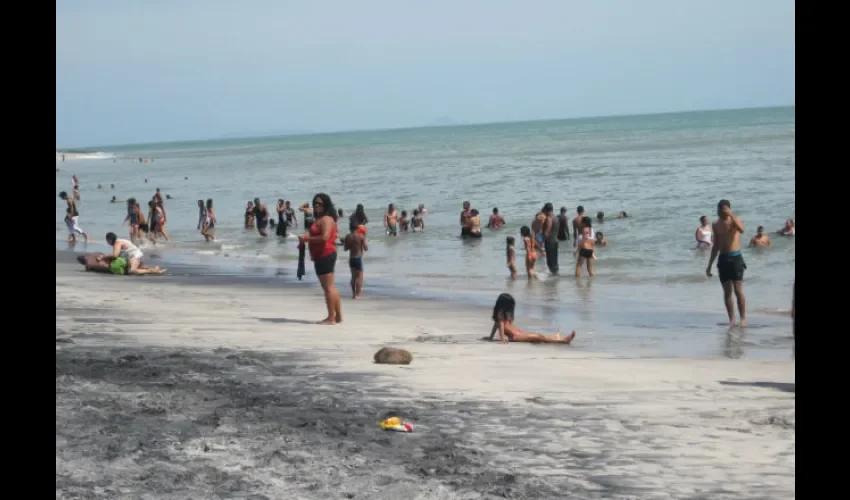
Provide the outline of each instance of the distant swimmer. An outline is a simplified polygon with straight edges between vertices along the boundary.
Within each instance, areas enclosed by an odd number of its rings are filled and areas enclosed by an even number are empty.
[[[398,222],[399,216],[395,208],[394,204],[390,203],[384,215],[384,224],[386,235],[391,236],[398,236]]]
[[[707,216],[701,216],[699,220],[700,224],[697,228],[695,234],[696,244],[696,248],[702,250],[711,249],[713,242],[713,232],[709,220]]]
[[[603,232],[600,231],[595,234],[595,244],[599,246],[606,247],[608,246],[608,241],[606,237],[604,236]]]
[[[560,241],[565,241],[569,240],[569,221],[567,217],[567,207],[561,207],[558,214],[557,219],[558,226],[557,231],[557,239]]]
[[[604,212],[602,211],[598,211],[596,215],[598,223],[599,222],[604,222]]]
[[[510,294],[504,293],[499,295],[495,304],[492,316],[493,324],[489,338],[491,341],[498,332],[500,343],[505,344],[509,342],[544,343],[570,344],[576,335],[575,330],[565,337],[561,337],[561,329],[554,334],[548,335],[539,333],[527,332],[522,331],[513,324],[515,312],[515,300]]]
[[[765,234],[763,226],[758,226],[756,235],[752,237],[749,243],[749,247],[766,247],[771,245],[772,243],[767,235]]]
[[[517,280],[517,270],[515,264],[515,238],[509,235],[506,239],[506,256],[507,266],[510,272],[510,276],[512,280]]]
[[[471,205],[469,201],[464,201],[462,205],[462,210],[460,214],[461,237],[467,237],[469,233],[469,219],[471,216]]]
[[[471,238],[481,238],[482,236],[480,226],[480,217],[478,209],[472,209],[470,212],[470,216],[468,220],[469,228],[467,237]]]
[[[128,240],[118,239],[114,233],[110,232],[106,234],[106,242],[113,248],[112,255],[113,259],[123,259],[127,266],[125,274],[132,275],[155,274],[164,274],[167,270],[156,267],[150,268],[143,266],[141,261],[144,255],[137,246]]]
[[[413,209],[413,216],[411,220],[411,226],[413,232],[424,232],[424,220],[419,209]]]
[[[582,222],[585,216],[585,208],[581,205],[577,207],[577,216],[573,218],[572,223],[572,230],[574,242],[574,246],[577,246],[578,242],[578,237],[582,232],[583,227]]]
[[[713,225],[715,244],[712,249],[709,262],[705,272],[708,277],[712,277],[711,268],[716,257],[719,277],[723,290],[730,327],[735,325],[735,311],[732,293],[736,296],[741,328],[746,326],[746,301],[743,291],[743,276],[747,267],[741,253],[740,236],[745,230],[743,222],[732,211],[730,201],[723,199],[718,204],[718,219]]]
[[[777,230],[777,234],[784,236],[795,236],[795,225],[793,219],[787,219],[783,228],[778,231]]]
[[[67,203],[64,221],[68,229],[68,243],[76,243],[76,235],[83,235],[85,242],[88,242],[88,236],[79,225],[79,213],[76,202],[73,198],[69,197],[65,191],[59,192],[59,198]]]
[[[110,203],[117,203],[121,200],[117,200],[117,197],[113,195],[110,200]]]
[[[489,218],[488,225],[487,223],[487,228],[494,229],[498,229],[504,226],[505,222],[504,217],[500,213],[498,208],[493,208],[492,214]]]
[[[627,218],[628,216],[627,212],[623,211],[620,211],[618,215],[618,218]]]
[[[427,214],[428,212],[428,210],[426,209],[424,204],[420,203],[418,206],[418,210],[421,216],[423,216]]]

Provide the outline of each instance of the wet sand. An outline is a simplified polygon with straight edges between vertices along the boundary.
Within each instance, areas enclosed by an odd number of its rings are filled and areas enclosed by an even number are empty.
[[[478,340],[490,330],[487,311],[437,302],[367,298],[361,301],[344,300],[345,323],[329,328],[308,323],[326,315],[319,288],[313,282],[275,287],[177,277],[120,277],[82,272],[82,266],[59,261],[57,253],[56,418],[56,498],[109,499],[351,499],[561,498],[652,499],[795,498],[795,413],[793,361],[641,359],[617,358],[583,349],[581,331],[573,347],[490,343]],[[407,348],[414,354],[413,364],[405,367],[373,365],[372,354],[383,345]],[[376,423],[389,414],[408,418],[417,426],[411,435],[380,431]]]

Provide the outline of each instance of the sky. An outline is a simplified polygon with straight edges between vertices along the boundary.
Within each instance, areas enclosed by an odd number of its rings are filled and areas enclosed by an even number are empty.
[[[94,0],[56,0],[56,143],[59,148],[186,140],[307,131],[316,132],[425,126],[449,117],[460,124],[786,105],[795,103],[795,3],[791,0],[302,0],[154,0],[136,1]]]

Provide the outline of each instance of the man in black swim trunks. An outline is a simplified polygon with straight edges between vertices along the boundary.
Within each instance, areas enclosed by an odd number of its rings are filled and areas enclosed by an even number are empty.
[[[266,230],[269,220],[269,215],[267,207],[264,203],[261,203],[260,198],[254,198],[254,211],[256,228],[261,236],[266,237],[267,235]]]
[[[736,296],[741,328],[746,326],[746,301],[743,291],[743,278],[744,272],[747,267],[741,253],[740,236],[745,230],[744,225],[740,218],[734,215],[729,201],[724,199],[718,203],[717,211],[719,219],[712,226],[715,241],[706,270],[707,277],[712,277],[711,269],[716,257],[719,277],[724,293],[726,307],[730,325],[735,326],[735,311],[732,293]]]

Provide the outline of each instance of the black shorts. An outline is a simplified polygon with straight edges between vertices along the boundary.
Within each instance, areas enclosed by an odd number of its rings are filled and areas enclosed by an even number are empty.
[[[142,224],[138,224],[139,229],[143,232],[148,233],[149,231],[149,225],[146,223]]]
[[[314,266],[315,272],[317,276],[321,276],[335,272],[335,266],[337,259],[337,254],[338,253],[334,252],[327,256],[321,257],[318,259],[314,260]]]
[[[585,248],[581,248],[579,251],[579,256],[588,259],[592,258],[593,254],[593,250],[591,249]]]
[[[268,220],[256,220],[256,226],[258,230],[265,230],[268,225]]]
[[[470,231],[469,228],[462,228],[461,231],[461,237],[467,237],[470,235]]]
[[[743,279],[744,272],[747,267],[740,251],[732,254],[720,254],[718,257],[717,266],[719,278],[721,283],[724,283],[728,281],[742,281]]]
[[[364,270],[362,256],[355,257],[349,257],[349,266],[352,271],[358,271],[362,272]]]

